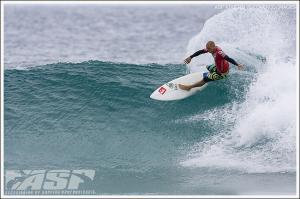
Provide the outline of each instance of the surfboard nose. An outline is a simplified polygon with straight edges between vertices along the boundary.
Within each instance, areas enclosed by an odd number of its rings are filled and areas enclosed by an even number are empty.
[[[162,95],[159,91],[159,89],[155,90],[150,96],[151,99],[157,100],[164,101],[164,99],[162,99]]]
[[[150,96],[151,99],[157,99],[154,91]]]

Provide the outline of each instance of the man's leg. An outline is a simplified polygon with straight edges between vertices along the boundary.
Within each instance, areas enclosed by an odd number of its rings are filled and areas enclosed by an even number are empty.
[[[210,73],[212,73],[216,71],[216,68],[214,64],[210,64],[212,65],[207,65],[206,68]]]
[[[191,85],[186,85],[178,84],[178,85],[180,89],[189,91],[191,89],[195,87],[199,87],[203,86],[206,82],[202,79],[202,80]]]
[[[207,65],[206,67],[209,72],[203,73],[203,79],[201,81],[197,82],[194,84],[190,85],[186,85],[178,84],[178,85],[180,89],[189,91],[191,89],[195,87],[199,87],[203,86],[206,82],[213,81],[220,79],[222,79],[216,72],[216,68],[215,64],[210,64],[212,65]]]

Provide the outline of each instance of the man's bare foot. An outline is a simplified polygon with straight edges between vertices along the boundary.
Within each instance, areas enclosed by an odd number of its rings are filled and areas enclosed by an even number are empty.
[[[191,88],[190,86],[186,85],[178,84],[179,88],[183,90],[189,91]]]

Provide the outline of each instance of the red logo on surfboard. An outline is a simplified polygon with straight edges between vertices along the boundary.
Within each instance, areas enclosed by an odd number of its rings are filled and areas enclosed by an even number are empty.
[[[163,95],[166,91],[167,90],[163,87],[160,87],[159,92],[160,93]]]

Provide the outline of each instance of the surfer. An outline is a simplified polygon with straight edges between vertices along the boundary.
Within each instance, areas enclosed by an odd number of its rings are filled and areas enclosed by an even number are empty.
[[[216,63],[207,66],[206,67],[209,72],[203,73],[203,78],[202,80],[191,85],[184,85],[180,84],[178,85],[180,89],[189,91],[191,89],[195,87],[199,87],[203,86],[206,82],[218,80],[226,78],[226,77],[229,72],[229,63],[231,63],[237,66],[240,71],[243,67],[244,66],[242,64],[238,64],[236,61],[225,54],[220,47],[216,46],[214,42],[212,41],[208,41],[206,45],[206,48],[198,51],[184,60],[184,64],[189,64],[193,58],[197,56],[208,52],[212,54]]]

